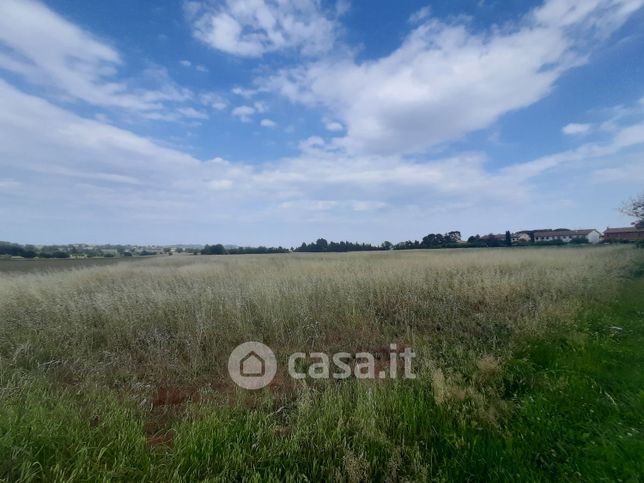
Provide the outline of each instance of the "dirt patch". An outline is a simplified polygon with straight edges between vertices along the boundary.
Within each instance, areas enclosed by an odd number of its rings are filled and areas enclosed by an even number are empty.
[[[201,398],[198,387],[193,386],[189,387],[174,386],[168,385],[170,386],[161,386],[156,389],[152,398],[152,407],[155,408],[162,406],[171,406],[182,405],[191,401],[197,401]]]
[[[174,432],[170,430],[152,435],[146,435],[146,443],[149,447],[153,448],[158,447],[171,447],[173,443],[174,437]]]

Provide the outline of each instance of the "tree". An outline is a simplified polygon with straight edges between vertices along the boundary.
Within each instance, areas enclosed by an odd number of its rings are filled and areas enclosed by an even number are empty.
[[[393,248],[393,244],[389,241],[384,241],[381,246],[382,249],[386,250],[390,250]]]
[[[206,255],[222,255],[226,253],[225,247],[221,244],[217,244],[215,245],[205,245],[204,249],[202,251],[201,249],[201,254]]]
[[[421,246],[424,248],[439,248],[445,243],[445,239],[443,235],[439,234],[430,233],[422,239]]]
[[[316,241],[316,246],[319,251],[326,251],[328,247],[328,243],[326,239],[322,238],[321,238]]]
[[[500,247],[505,246],[505,240],[491,233],[482,238],[488,247]]]
[[[507,246],[512,246],[512,239],[510,231],[506,231],[505,234],[505,242]]]
[[[634,198],[625,203],[620,209],[622,213],[627,215],[636,219],[632,224],[637,228],[644,229],[644,192],[638,196]]]

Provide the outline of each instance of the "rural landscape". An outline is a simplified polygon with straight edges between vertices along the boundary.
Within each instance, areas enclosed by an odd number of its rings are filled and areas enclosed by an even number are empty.
[[[0,483],[63,482],[644,482],[644,0],[527,0],[523,1],[383,0],[85,0],[0,0]]]
[[[0,275],[1,361],[0,472],[8,480],[249,480],[402,480],[533,479],[637,480],[643,471],[642,374],[644,331],[644,253],[630,245],[590,247],[393,251],[372,253],[157,257],[112,265],[51,272]],[[226,373],[226,358],[237,343],[259,339],[274,348],[278,360],[294,350],[379,352],[391,342],[415,347],[415,380],[294,381],[281,371],[269,386],[255,393],[236,387]]]

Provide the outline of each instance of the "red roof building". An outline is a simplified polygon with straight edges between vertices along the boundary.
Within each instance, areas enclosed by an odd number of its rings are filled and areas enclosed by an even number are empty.
[[[607,228],[604,232],[604,241],[613,242],[624,242],[622,241],[632,242],[644,240],[644,229],[640,229],[633,227],[626,227],[622,228]]]

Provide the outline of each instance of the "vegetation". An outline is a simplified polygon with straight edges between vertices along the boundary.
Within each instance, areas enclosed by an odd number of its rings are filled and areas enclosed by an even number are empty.
[[[395,246],[395,249],[407,249],[430,248],[453,248],[458,247],[458,243],[461,239],[461,233],[458,231],[452,231],[445,234],[429,234],[423,238],[420,242],[416,241],[408,241],[400,243]]]
[[[39,250],[32,245],[23,245],[2,241],[0,241],[0,256],[6,255],[7,256],[29,258],[41,257],[42,258],[68,258],[70,255],[66,252],[60,250],[55,247],[44,247]]]
[[[335,242],[320,238],[308,244],[304,241],[298,248],[270,247],[263,246],[251,247],[225,246],[221,244],[206,244],[203,248],[195,246],[187,248],[183,246],[165,247],[148,247],[125,245],[115,245],[89,246],[81,244],[71,245],[62,245],[37,248],[32,245],[22,245],[6,242],[0,242],[0,258],[22,257],[27,258],[71,258],[122,257],[164,255],[187,252],[196,255],[237,255],[276,254],[293,252],[332,253],[396,250],[434,249],[445,248],[478,248],[540,245],[538,246],[558,246],[567,244],[561,239],[534,243],[534,231],[520,232],[530,236],[531,240],[512,242],[512,232],[507,231],[503,234],[474,235],[469,237],[466,241],[462,241],[460,231],[451,231],[445,234],[431,233],[419,240],[407,240],[396,244],[386,241],[379,245],[345,241]],[[635,200],[622,210],[633,216],[638,216],[641,201]],[[588,244],[588,239],[581,237],[576,237],[570,243],[575,244]]]
[[[625,245],[590,249],[458,250],[359,253],[350,255],[300,254],[235,257],[168,257],[51,274],[4,275],[0,282],[0,479],[29,481],[80,480],[339,480],[637,480],[643,471],[642,371],[644,263],[641,252]],[[284,374],[285,359],[292,351],[379,351],[391,342],[415,348],[414,380],[293,381]],[[246,340],[262,340],[274,349],[281,368],[272,385],[255,393],[236,388],[226,374],[229,350]]]
[[[638,196],[625,203],[621,210],[621,212],[636,219],[632,224],[637,228],[644,229],[644,192]]]
[[[328,242],[325,238],[320,238],[315,242],[308,244],[304,243],[293,251],[299,252],[338,252],[361,251],[375,251],[385,249],[389,249],[386,241],[382,246],[375,246],[365,243],[355,243],[347,241],[335,242]]]
[[[130,262],[139,263],[148,259],[141,257],[129,257],[125,258],[113,257],[93,257],[91,258],[67,258],[63,259],[55,258],[39,259],[16,258],[5,260],[0,260],[0,276],[5,275],[32,273],[51,273],[61,271],[71,271],[89,267],[96,267],[117,264],[122,264]]]
[[[536,247],[537,246],[562,246],[566,244],[567,243],[560,239],[555,239],[551,240],[541,241],[535,242]]]
[[[505,235],[502,239],[492,234],[483,236],[477,235],[469,237],[466,244],[462,247],[471,248],[499,247],[508,246]],[[510,243],[511,245],[511,238]]]
[[[199,253],[203,255],[223,255],[227,254],[229,255],[252,254],[269,254],[286,253],[290,250],[280,247],[276,247],[278,248],[261,246],[257,247],[241,247],[227,248],[220,244],[214,245],[206,245]]]
[[[156,255],[161,252],[170,253],[170,248],[160,249],[162,248],[154,249],[150,247],[139,247],[127,245],[101,245],[97,246],[81,244],[55,245],[37,247],[33,245],[23,245],[15,243],[0,241],[0,258],[9,257],[20,257],[29,259],[38,258],[52,259],[53,258],[74,258],[121,257],[137,255],[142,256]],[[176,251],[184,251],[181,247]]]

